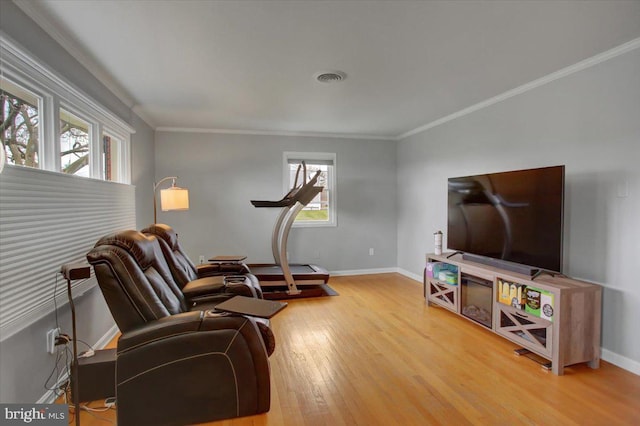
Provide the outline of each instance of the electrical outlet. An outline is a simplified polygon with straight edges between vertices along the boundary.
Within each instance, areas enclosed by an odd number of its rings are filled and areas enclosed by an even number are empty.
[[[57,328],[49,330],[46,334],[46,348],[47,352],[51,354],[55,353],[55,350],[56,340],[60,335],[60,329],[58,328]]]
[[[374,248],[369,248],[369,256],[374,256],[375,250],[374,252]]]
[[[204,255],[200,255],[199,258],[199,262],[200,264],[204,264],[205,262],[205,257]]]

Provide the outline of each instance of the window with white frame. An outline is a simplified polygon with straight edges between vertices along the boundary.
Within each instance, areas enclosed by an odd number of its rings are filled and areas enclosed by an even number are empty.
[[[42,107],[42,98],[8,79],[0,77],[0,101],[1,105],[0,118],[0,137],[6,157],[7,163],[39,168],[39,145],[41,138],[39,113]]]
[[[285,191],[288,191],[296,185],[296,175],[298,175],[297,182],[298,187],[304,182],[308,182],[316,173],[320,172],[316,186],[322,186],[323,190],[301,210],[297,216],[293,226],[337,226],[336,210],[336,157],[336,153],[300,152],[284,152],[284,181]],[[306,168],[306,176],[303,176],[303,161]]]
[[[130,135],[135,132],[132,127],[65,81],[0,34],[0,54],[3,60],[0,64],[0,93],[1,97],[0,136],[8,164],[32,167],[79,176],[130,184]]]
[[[89,164],[91,140],[91,124],[75,115],[61,108],[59,112],[60,122],[60,149],[61,171],[65,173],[79,176],[90,177]]]

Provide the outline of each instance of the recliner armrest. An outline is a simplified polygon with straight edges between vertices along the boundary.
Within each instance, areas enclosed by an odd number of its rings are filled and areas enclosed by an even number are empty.
[[[221,269],[219,264],[204,263],[196,265],[196,272],[199,278],[204,278],[204,277],[221,275]]]
[[[249,269],[246,264],[242,263],[205,263],[196,265],[196,272],[199,278],[231,274],[244,274],[249,273]]]
[[[199,296],[215,294],[216,293],[224,292],[225,286],[225,280],[223,276],[210,276],[212,277],[200,278],[190,282],[181,290],[187,299],[192,299]]]
[[[215,276],[197,279],[190,282],[182,289],[183,294],[189,302],[198,304],[214,302],[216,301],[221,302],[236,295],[241,295],[249,297],[253,297],[262,298],[262,293],[257,279],[252,275],[232,275],[230,276]]]
[[[156,321],[150,322],[131,331],[122,334],[118,341],[118,352],[124,351],[164,338],[171,336],[175,336],[186,333],[191,333],[199,330],[205,313],[201,311],[192,311],[161,318]]]

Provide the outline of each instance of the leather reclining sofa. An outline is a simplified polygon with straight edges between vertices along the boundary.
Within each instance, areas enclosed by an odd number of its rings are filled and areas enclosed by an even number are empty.
[[[122,334],[117,344],[116,377],[117,420],[119,425],[183,425],[268,412],[270,405],[270,373],[268,357],[274,350],[275,340],[267,320],[215,311],[215,305],[237,294],[260,296],[258,281],[252,275],[236,276],[230,284],[227,277],[221,275],[198,278],[187,263],[181,267],[187,279],[174,279],[177,265],[185,261],[172,253],[171,246],[152,233],[145,234],[135,231],[124,231],[101,238],[87,255],[107,304]]]

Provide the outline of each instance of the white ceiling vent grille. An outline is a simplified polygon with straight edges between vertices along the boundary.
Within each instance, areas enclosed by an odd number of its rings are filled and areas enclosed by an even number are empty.
[[[331,71],[329,72],[322,72],[315,75],[315,79],[320,82],[325,83],[334,83],[342,81],[347,78],[346,73],[339,71]]]

